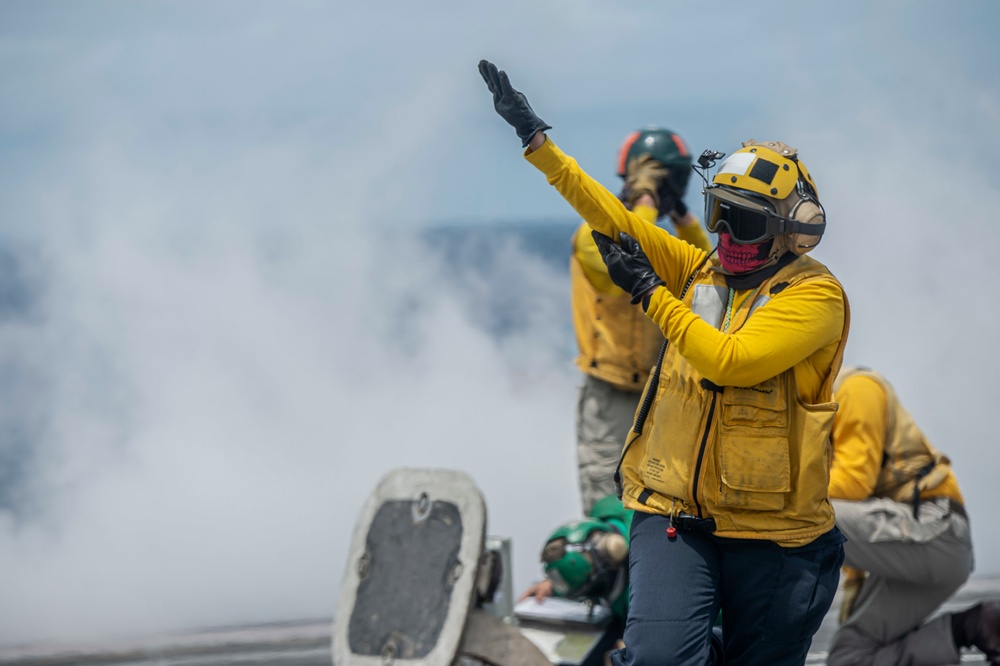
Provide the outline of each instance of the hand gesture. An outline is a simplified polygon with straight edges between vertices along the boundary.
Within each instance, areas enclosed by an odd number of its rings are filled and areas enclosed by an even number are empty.
[[[625,232],[619,233],[620,245],[614,243],[611,238],[593,230],[592,234],[605,262],[611,279],[618,287],[631,294],[633,304],[639,303],[649,290],[664,283],[654,271],[646,255],[636,240]]]
[[[552,129],[534,113],[525,96],[511,86],[507,74],[488,61],[480,60],[478,67],[481,74],[493,96],[494,104],[497,113],[514,128],[518,136],[522,141],[522,147],[526,147],[536,132]]]
[[[650,195],[658,212],[659,219],[675,211],[679,219],[687,213],[687,208],[683,201],[676,193],[668,180],[670,169],[647,153],[631,159],[627,165],[622,200],[632,208],[642,195]]]
[[[658,191],[669,174],[668,168],[648,154],[644,154],[630,160],[626,169],[624,201],[632,207],[642,195],[648,195],[652,197],[656,206],[659,206]]]

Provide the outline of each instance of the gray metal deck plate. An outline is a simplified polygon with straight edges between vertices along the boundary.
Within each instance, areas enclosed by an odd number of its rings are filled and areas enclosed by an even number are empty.
[[[449,666],[458,649],[466,619],[474,601],[475,576],[485,537],[485,503],[473,481],[464,473],[448,470],[398,469],[385,476],[367,501],[356,525],[342,585],[340,601],[333,628],[333,664],[348,666],[389,666],[394,663],[416,666]]]

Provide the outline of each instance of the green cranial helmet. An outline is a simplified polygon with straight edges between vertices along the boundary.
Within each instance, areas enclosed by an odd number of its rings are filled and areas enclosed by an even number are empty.
[[[541,558],[546,576],[551,580],[556,594],[569,598],[599,597],[610,593],[627,556],[627,547],[624,539],[614,528],[601,521],[589,518],[568,523],[559,527],[551,534],[543,549]]]
[[[651,126],[633,132],[628,135],[620,148],[617,172],[620,177],[625,178],[627,169],[631,160],[647,154],[668,168],[669,172],[667,182],[674,196],[679,199],[684,196],[691,172],[692,159],[691,154],[682,138],[672,130]]]

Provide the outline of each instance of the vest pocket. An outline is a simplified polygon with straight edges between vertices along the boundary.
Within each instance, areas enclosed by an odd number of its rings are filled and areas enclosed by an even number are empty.
[[[784,508],[787,494],[791,489],[791,476],[788,409],[785,384],[778,375],[750,388],[726,387],[722,397],[722,411],[719,437],[721,473],[719,505],[757,511],[777,511]]]
[[[784,508],[786,495],[791,489],[791,475],[788,436],[774,437],[742,435],[722,435],[720,442],[721,452],[721,464],[720,505],[758,511],[776,511]]]
[[[726,387],[722,397],[722,423],[723,431],[751,427],[756,431],[764,429],[780,429],[782,433],[787,432],[788,423],[787,404],[784,385],[779,375],[752,387]]]

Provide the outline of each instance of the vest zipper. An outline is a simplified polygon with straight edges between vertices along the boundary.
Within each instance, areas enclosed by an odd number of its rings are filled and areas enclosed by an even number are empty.
[[[621,467],[626,454],[633,444],[642,434],[645,422],[655,397],[658,387],[660,372],[666,350],[670,340],[664,339],[655,365],[652,371],[651,377],[631,431],[635,436],[626,442],[620,455],[613,477],[615,492],[620,501],[623,496],[623,484],[621,474]],[[705,255],[687,279],[678,299],[683,301],[686,294],[693,283],[698,273],[717,249]]]
[[[713,424],[715,408],[719,393],[724,389],[706,379],[702,379],[700,383],[703,388],[712,392],[712,394],[705,426],[700,444],[695,467],[692,484],[692,496],[695,506],[697,518],[703,518],[701,505],[698,499],[698,493],[699,483],[705,452],[706,452],[709,435]]]

